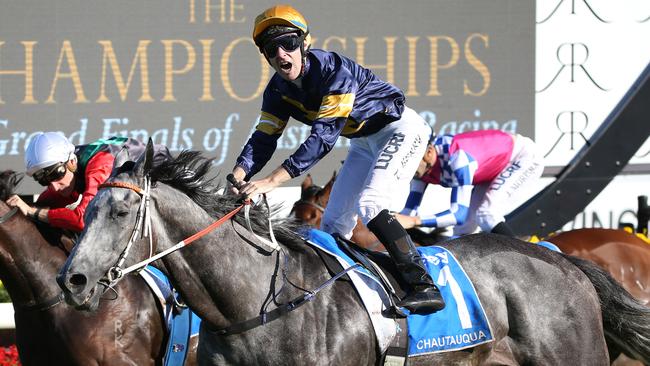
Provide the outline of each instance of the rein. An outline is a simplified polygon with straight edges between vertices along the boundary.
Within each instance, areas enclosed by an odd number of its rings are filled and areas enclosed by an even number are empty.
[[[303,294],[280,306],[268,312],[264,311],[256,317],[233,324],[223,329],[218,330],[210,329],[211,325],[208,324],[208,329],[217,334],[226,336],[241,333],[255,328],[264,325],[269,322],[275,320],[284,315],[298,308],[314,298],[317,293],[333,283],[348,272],[361,266],[358,262],[340,272],[323,283],[315,289],[310,291],[306,290]]]
[[[251,200],[247,198],[244,203],[203,229],[156,255],[152,255],[151,221],[149,203],[150,199],[151,183],[150,177],[144,176],[144,188],[127,182],[107,182],[99,185],[99,189],[108,188],[118,188],[129,189],[135,192],[141,197],[141,201],[138,212],[134,229],[128,243],[117,262],[116,266],[110,268],[107,273],[108,287],[110,288],[128,273],[142,269],[147,265],[183,247],[204,236],[231,218],[244,208],[247,225],[250,232],[257,238],[271,248],[270,252],[277,251],[278,257],[282,251],[276,240],[271,226],[269,205],[265,194],[263,200],[269,212],[269,233],[271,241],[260,237],[253,232],[249,215]],[[225,336],[244,332],[274,320],[294,310],[312,300],[316,294],[350,271],[361,265],[357,263],[338,273],[311,291],[303,289],[304,293],[270,311],[265,311],[266,305],[258,316],[244,321],[233,324],[223,329],[212,331]],[[150,248],[150,254],[149,258],[124,269],[121,268],[139,232],[142,238],[149,236]],[[300,288],[290,282],[292,286]],[[321,209],[322,207],[314,205]]]
[[[142,270],[146,266],[155,261],[167,255],[188,245],[212,231],[234,216],[243,208],[245,208],[245,216],[248,228],[260,241],[270,247],[269,253],[281,249],[277,242],[273,233],[269,216],[269,229],[271,241],[265,239],[258,236],[253,232],[249,215],[251,200],[245,200],[243,204],[233,210],[203,229],[181,241],[169,248],[153,256],[153,247],[151,231],[151,220],[149,204],[150,200],[151,181],[149,176],[145,176],[144,181],[143,188],[128,182],[106,182],[99,185],[99,189],[108,188],[117,188],[130,189],[140,196],[141,200],[134,228],[127,245],[118,259],[117,264],[109,269],[107,273],[108,286],[110,287],[116,283],[125,275],[138,270]],[[122,267],[138,234],[140,234],[140,239],[149,238],[150,251],[149,258],[144,260],[124,269]],[[268,203],[264,195],[264,201],[268,208]]]
[[[0,224],[1,224],[9,220],[10,219],[17,213],[18,209],[17,207],[14,207],[4,215],[1,217],[0,218]]]
[[[16,312],[25,312],[34,311],[38,312],[47,310],[52,308],[63,302],[64,298],[63,292],[59,292],[57,295],[40,303],[36,302],[32,302],[25,304],[14,304],[14,308]]]

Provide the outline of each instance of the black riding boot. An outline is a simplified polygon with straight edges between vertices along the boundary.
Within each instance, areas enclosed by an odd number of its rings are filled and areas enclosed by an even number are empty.
[[[409,235],[393,215],[386,210],[382,210],[378,215],[369,222],[367,226],[378,238],[387,249],[402,277],[411,287],[411,291],[396,305],[407,308],[411,313],[426,314],[443,309],[445,304],[440,292],[427,272],[425,265]]]

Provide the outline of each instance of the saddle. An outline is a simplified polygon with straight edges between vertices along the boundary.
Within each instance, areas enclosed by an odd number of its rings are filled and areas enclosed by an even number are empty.
[[[349,240],[341,236],[335,235],[334,238],[341,249],[363,267],[378,278],[382,282],[384,290],[387,292],[390,306],[383,311],[383,316],[387,318],[392,318],[397,324],[397,330],[381,358],[379,364],[388,365],[405,365],[408,357],[408,339],[407,334],[408,324],[406,319],[409,315],[396,305],[396,302],[406,295],[407,289],[407,285],[398,274],[398,270],[392,259],[385,252],[374,251],[364,248]],[[333,275],[338,271],[342,271],[344,267],[339,263],[335,262],[332,256],[321,256],[329,271]]]
[[[395,300],[405,295],[407,291],[407,285],[402,280],[392,259],[385,253],[369,251],[341,237],[333,237],[321,231],[312,229],[305,236],[305,240],[319,254],[332,276],[338,276],[345,270],[345,277],[352,282],[370,317],[385,364],[404,364],[406,357],[414,357],[427,354],[453,351],[470,348],[493,340],[491,328],[474,287],[460,264],[448,249],[438,246],[422,247],[418,248],[430,274],[440,289],[447,305],[443,310],[427,315],[409,314],[408,310],[395,307]]]
[[[361,264],[367,270],[378,278],[382,282],[383,287],[390,296],[391,306],[383,315],[387,317],[400,318],[405,318],[409,315],[396,306],[395,302],[405,296],[408,290],[408,284],[402,279],[394,262],[387,253],[367,249],[360,246],[350,240],[338,235],[334,235],[336,242],[341,249],[356,262]]]

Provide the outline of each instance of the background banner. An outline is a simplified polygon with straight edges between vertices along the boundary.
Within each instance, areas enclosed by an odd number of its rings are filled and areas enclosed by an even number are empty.
[[[0,18],[3,30],[0,36],[0,155],[3,169],[23,170],[24,151],[32,135],[40,131],[61,131],[77,145],[118,134],[167,145],[174,154],[185,149],[203,150],[223,174],[230,171],[241,148],[256,126],[263,90],[273,71],[251,41],[253,18],[275,2],[238,0],[132,1],[118,0],[109,2],[24,0],[4,3]],[[535,7],[534,1],[501,0],[486,2],[465,0],[411,1],[358,0],[354,1],[331,0],[327,2],[299,1],[291,2],[308,20],[315,47],[339,52],[370,68],[381,78],[395,84],[406,92],[407,104],[421,114],[438,133],[453,133],[494,127],[534,137]],[[274,157],[260,174],[268,173],[290,155],[309,134],[309,127],[292,120],[280,140]],[[317,182],[326,181],[345,156],[349,140],[341,138],[334,150],[310,172]],[[24,180],[20,193],[35,193],[41,190],[30,180]],[[296,179],[285,185],[298,186],[303,179]]]

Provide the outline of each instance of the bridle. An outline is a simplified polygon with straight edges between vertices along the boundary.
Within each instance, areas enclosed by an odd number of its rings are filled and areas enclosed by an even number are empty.
[[[125,248],[121,254],[115,266],[111,267],[107,273],[107,278],[110,285],[114,284],[126,274],[130,272],[142,268],[136,268],[128,272],[122,270],[122,267],[138,235],[142,239],[149,238],[149,258],[152,258],[153,245],[151,231],[151,227],[150,210],[149,206],[150,198],[151,182],[148,176],[145,176],[143,184],[144,188],[141,188],[136,185],[126,182],[107,182],[99,185],[99,189],[106,188],[123,188],[132,190],[139,195],[141,199],[137,214],[135,225],[128,242]]]
[[[151,181],[149,176],[144,176],[144,188],[128,182],[107,182],[100,185],[98,189],[107,188],[116,188],[129,189],[135,192],[141,197],[141,201],[138,212],[134,229],[129,240],[116,265],[110,268],[107,273],[107,287],[111,287],[127,274],[134,271],[143,269],[146,265],[167,255],[189,244],[205,235],[231,218],[244,207],[246,221],[249,231],[262,243],[269,248],[270,253],[276,252],[278,256],[276,260],[280,260],[280,255],[283,251],[277,242],[272,231],[270,210],[266,195],[262,195],[265,204],[269,210],[269,231],[270,241],[255,234],[252,229],[249,214],[252,200],[248,199],[242,204],[205,228],[162,252],[152,256],[151,221],[149,204],[151,189]],[[345,269],[344,269],[322,283],[316,288],[312,290],[306,290],[290,282],[283,273],[283,278],[293,286],[304,291],[304,293],[284,304],[276,304],[278,307],[270,311],[265,310],[274,301],[277,294],[267,298],[259,315],[250,319],[236,323],[222,329],[214,329],[208,323],[208,329],[224,336],[241,333],[272,321],[294,310],[311,301],[322,290],[330,285],[350,271],[360,267],[359,262]],[[142,238],[149,237],[150,247],[150,257],[123,270],[122,266],[133,244],[138,236]]]
[[[301,200],[295,202],[293,206],[292,211],[293,212],[297,206],[303,205],[312,207],[316,209],[322,213],[325,211],[325,207],[317,197],[316,202],[312,202],[301,196]],[[307,193],[303,196],[316,197],[323,189],[318,186],[314,185],[306,189]]]
[[[153,255],[153,246],[151,226],[150,201],[152,184],[149,176],[145,176],[143,182],[143,188],[131,183],[115,181],[113,182],[106,182],[99,185],[99,189],[108,188],[119,188],[131,190],[138,194],[141,198],[133,231],[125,248],[120,255],[115,265],[107,270],[106,278],[99,281],[108,287],[111,287],[127,274],[136,271],[140,271],[149,264],[177,250],[190,244],[194,241],[204,236],[231,218],[244,208],[246,222],[250,231],[261,243],[265,245],[268,252],[273,252],[281,249],[274,236],[269,215],[269,235],[271,240],[260,237],[253,232],[249,214],[252,203],[250,199],[246,200],[239,206],[208,226],[160,253]],[[131,248],[137,239],[143,239],[148,238],[149,242],[149,258],[123,269],[122,267],[129,254]],[[264,194],[264,202],[269,209],[269,205]]]
[[[324,212],[325,208],[321,205],[320,204],[309,201],[304,200],[300,200],[296,202],[295,201],[292,211],[294,211],[297,205],[298,206],[303,205],[312,207],[316,209],[322,213]]]

